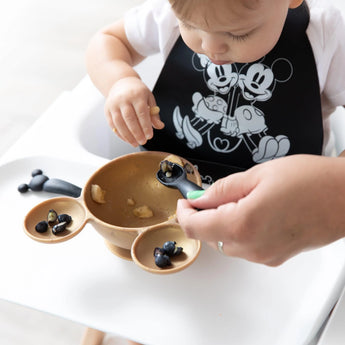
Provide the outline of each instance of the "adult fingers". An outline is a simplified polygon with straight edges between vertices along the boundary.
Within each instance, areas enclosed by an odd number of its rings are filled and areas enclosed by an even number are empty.
[[[178,221],[188,237],[198,239],[204,241],[211,241],[216,242],[221,240],[224,241],[231,241],[233,237],[232,230],[233,228],[237,232],[240,225],[237,215],[237,205],[234,203],[230,203],[225,205],[220,208],[212,209],[207,209],[198,211],[192,207],[188,200],[182,199],[178,201],[177,208],[177,212],[176,212]]]
[[[203,209],[216,208],[221,205],[233,202],[237,202],[250,194],[257,184],[258,180],[255,175],[248,172],[243,172],[230,175],[222,179],[218,180],[206,190],[204,194],[199,198],[190,200],[191,205],[196,208]]]

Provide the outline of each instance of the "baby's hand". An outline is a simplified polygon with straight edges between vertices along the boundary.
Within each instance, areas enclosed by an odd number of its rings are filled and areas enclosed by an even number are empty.
[[[152,127],[156,129],[162,129],[164,124],[159,117],[159,109],[156,105],[154,97],[152,93],[146,85],[138,77],[126,77],[116,82],[110,90],[105,105],[105,112],[109,125],[120,138],[135,147],[139,145],[144,145],[153,135],[153,131]]]

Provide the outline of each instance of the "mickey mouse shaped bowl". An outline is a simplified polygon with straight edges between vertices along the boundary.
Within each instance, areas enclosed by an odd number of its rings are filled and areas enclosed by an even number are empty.
[[[177,222],[175,214],[177,201],[181,196],[179,190],[165,186],[157,179],[156,174],[160,164],[169,154],[164,152],[150,151],[144,151],[125,155],[114,159],[100,168],[91,176],[82,190],[81,196],[77,198],[69,197],[56,197],[42,202],[29,211],[24,220],[24,230],[29,237],[37,241],[45,243],[56,243],[65,241],[76,236],[89,222],[104,239],[107,247],[116,255],[128,260],[132,260],[142,268],[150,272],[162,274],[177,272],[189,266],[196,258],[200,251],[201,245],[200,241],[187,238]],[[163,246],[165,242],[176,242],[176,246],[183,248],[181,255],[171,257],[170,263],[162,268],[155,264],[155,248]],[[201,179],[198,172],[191,163],[180,157],[176,157],[187,172],[187,179],[196,186],[201,186]],[[54,218],[54,214],[58,215],[67,214],[71,216],[72,221],[63,227],[62,231],[51,231],[60,225]],[[48,214],[53,216],[45,232],[37,231],[37,224],[47,220]]]

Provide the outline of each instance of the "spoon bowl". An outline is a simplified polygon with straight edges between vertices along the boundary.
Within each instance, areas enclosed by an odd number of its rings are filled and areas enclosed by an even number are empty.
[[[187,197],[188,192],[198,190],[204,190],[201,186],[191,181],[187,178],[187,174],[185,169],[180,165],[176,163],[169,163],[170,169],[168,174],[161,169],[156,173],[156,177],[159,182],[165,186],[172,188],[178,189],[185,199]]]

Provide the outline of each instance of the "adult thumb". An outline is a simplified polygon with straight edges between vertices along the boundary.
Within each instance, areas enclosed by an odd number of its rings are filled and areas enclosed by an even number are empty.
[[[192,193],[187,196],[192,206],[196,208],[203,209],[216,208],[221,205],[232,202],[237,202],[241,199],[245,197],[254,189],[257,182],[253,175],[246,172],[239,173],[233,174],[218,180],[207,189],[201,196],[196,193],[196,198]]]

